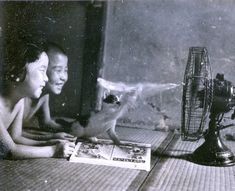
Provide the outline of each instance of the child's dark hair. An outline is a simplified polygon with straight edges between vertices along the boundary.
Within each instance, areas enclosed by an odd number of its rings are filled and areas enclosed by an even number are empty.
[[[19,41],[15,42],[11,42],[5,45],[4,48],[4,63],[3,67],[4,75],[4,81],[12,81],[16,82],[23,81],[25,78],[26,73],[25,68],[26,64],[29,63],[33,62],[37,60],[41,54],[41,53],[45,51],[45,43],[41,41],[41,42],[34,43],[36,42],[29,42],[19,40]]]
[[[65,55],[67,55],[64,49],[59,45],[53,42],[47,42],[45,46],[46,48],[46,52],[49,53],[50,52],[55,53],[59,53]]]

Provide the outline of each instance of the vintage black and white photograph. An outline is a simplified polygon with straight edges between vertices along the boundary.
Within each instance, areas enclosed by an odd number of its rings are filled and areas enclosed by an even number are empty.
[[[0,190],[13,191],[75,191],[91,191],[95,190],[106,191],[190,191],[235,191],[235,41],[235,0],[74,0],[70,1],[60,0],[0,0]]]

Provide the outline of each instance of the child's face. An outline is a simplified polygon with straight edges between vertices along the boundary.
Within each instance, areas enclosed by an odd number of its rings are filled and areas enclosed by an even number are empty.
[[[56,94],[60,94],[65,83],[67,82],[68,78],[68,65],[67,67],[68,60],[67,56],[62,54],[57,54],[51,59],[48,67],[47,73],[49,80],[47,84],[47,89],[51,91],[52,93]]]
[[[31,63],[28,63],[26,66],[26,75],[25,80],[21,83],[23,83],[24,91],[26,92],[24,92],[28,97],[35,98],[39,98],[42,92],[42,89],[45,87],[46,83],[48,80],[46,73],[48,65],[48,61],[49,61],[47,54],[45,52],[41,52],[43,53],[39,56],[39,59]]]

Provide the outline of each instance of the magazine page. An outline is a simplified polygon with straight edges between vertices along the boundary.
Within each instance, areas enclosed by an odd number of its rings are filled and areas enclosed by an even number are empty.
[[[97,159],[110,160],[111,158],[114,147],[113,145],[108,142],[105,142],[98,144],[93,143],[89,142],[78,142],[76,146],[75,151],[72,155],[70,159],[71,162],[71,160],[75,160],[78,158],[95,159]]]
[[[101,139],[98,143],[84,142],[78,142],[75,148],[74,152],[71,156],[69,162],[78,162],[92,164],[113,166],[127,168],[137,169],[149,171],[150,170],[151,154],[151,144],[146,144],[130,142],[122,142],[125,144],[119,145],[114,145],[111,140],[107,140]]]

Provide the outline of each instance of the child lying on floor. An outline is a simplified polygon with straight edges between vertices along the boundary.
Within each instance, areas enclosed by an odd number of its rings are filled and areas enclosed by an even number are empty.
[[[46,73],[48,65],[48,57],[45,51],[44,46],[40,43],[30,43],[23,41],[14,41],[5,47],[5,63],[3,82],[4,84],[2,92],[0,94],[0,146],[4,147],[3,152],[5,153],[0,153],[2,158],[20,159],[31,158],[54,157],[67,157],[71,155],[75,147],[74,143],[66,141],[55,142],[37,141],[27,138],[22,135],[22,126],[24,111],[24,98],[28,97],[33,99],[37,99],[40,97],[43,88],[48,80]]]
[[[54,43],[48,43],[46,48],[46,52],[48,56],[49,60],[48,67],[46,72],[48,77],[48,81],[44,90],[42,94],[39,99],[33,99],[29,97],[24,98],[24,123],[23,136],[31,139],[47,141],[53,139],[62,139],[70,141],[76,140],[76,137],[70,134],[71,121],[74,121],[74,118],[67,121],[62,118],[53,118],[50,113],[49,102],[50,94],[54,94],[57,95],[61,94],[62,90],[68,79],[68,57],[64,50],[58,45]],[[34,119],[36,115],[38,117],[41,123],[40,128],[34,129],[25,128],[26,126],[31,127],[33,119]],[[79,130],[84,132],[82,136],[86,136],[89,137],[94,134],[93,129],[89,133],[89,128],[84,131],[83,123],[81,126],[76,126]],[[97,126],[95,131],[100,134],[106,130],[106,126]]]

